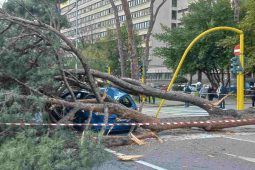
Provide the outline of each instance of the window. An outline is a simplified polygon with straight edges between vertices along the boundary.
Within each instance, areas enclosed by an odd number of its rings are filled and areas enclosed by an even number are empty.
[[[172,7],[177,7],[177,0],[172,0]]]
[[[177,11],[173,10],[172,11],[172,19],[175,20],[177,19]]]
[[[171,28],[176,28],[177,26],[177,24],[176,23],[172,23],[171,26]]]

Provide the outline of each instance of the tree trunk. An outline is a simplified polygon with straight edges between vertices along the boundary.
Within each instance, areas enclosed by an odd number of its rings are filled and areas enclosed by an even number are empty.
[[[110,3],[114,12],[115,21],[116,31],[117,38],[118,50],[120,58],[121,73],[121,77],[125,77],[126,76],[125,71],[125,58],[123,48],[123,44],[121,36],[121,30],[119,18],[117,6],[115,4],[113,0],[109,0]]]
[[[200,70],[198,70],[197,77],[198,75],[198,80],[196,81],[201,82],[202,82],[202,71]]]
[[[138,58],[136,49],[137,49],[133,27],[133,24],[131,15],[128,2],[127,0],[121,0],[123,9],[126,17],[126,20],[128,32],[128,41],[129,51],[131,55],[130,59],[131,65],[130,63],[131,73],[131,78],[134,79],[138,79]]]
[[[234,11],[234,22],[235,20],[238,24],[240,20],[240,0],[232,0],[232,4]]]
[[[227,70],[227,79],[226,88],[227,86],[230,87],[230,78],[231,80],[230,69],[228,65]]]
[[[193,76],[191,72],[189,75],[189,83],[192,84],[193,80]]]
[[[154,26],[158,13],[160,9],[164,4],[166,1],[167,0],[162,0],[162,1],[158,6],[155,11],[154,13],[155,0],[151,0],[150,5],[150,21],[147,33],[145,37],[145,47],[144,54],[142,59],[143,59],[144,68],[145,70],[145,75],[147,70],[147,68],[149,64],[149,60],[150,44],[150,39],[152,32],[152,30]],[[145,77],[145,83],[146,81],[146,75]]]

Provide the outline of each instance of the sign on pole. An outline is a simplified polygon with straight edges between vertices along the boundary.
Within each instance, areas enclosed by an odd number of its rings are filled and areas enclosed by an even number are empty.
[[[234,55],[236,56],[240,56],[240,45],[236,45],[234,48]]]

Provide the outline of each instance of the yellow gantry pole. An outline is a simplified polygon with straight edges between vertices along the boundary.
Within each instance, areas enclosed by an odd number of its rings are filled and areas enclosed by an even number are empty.
[[[243,55],[242,51],[244,48],[244,43],[242,43],[242,42],[244,38],[243,33],[244,32],[240,30],[232,27],[228,27],[222,26],[224,27],[218,27],[212,28],[202,33],[195,38],[189,45],[184,52],[179,63],[171,80],[166,91],[166,92],[170,91],[178,75],[181,68],[188,53],[193,46],[202,38],[206,35],[212,32],[223,30],[232,31],[237,33],[240,34],[240,47],[241,55]],[[240,96],[244,94],[243,93],[244,89],[243,90],[243,85],[240,84],[241,82],[239,84],[239,90],[237,90],[241,92],[236,94],[238,95],[237,100],[238,110],[239,110],[245,106],[242,106],[241,108],[242,103],[244,103],[244,96]],[[166,100],[162,99],[159,105],[159,107],[156,114],[156,117],[158,117],[160,111],[165,101]],[[239,81],[243,80],[243,73],[239,73]],[[241,59],[241,56],[240,57]],[[243,59],[243,56],[242,57]]]
[[[108,65],[107,70],[108,75],[111,75],[111,67],[109,66]],[[107,84],[111,85],[110,84],[110,81],[108,80],[107,79]]]
[[[244,110],[244,74],[242,73],[238,73],[237,78],[237,110]],[[240,62],[242,67],[244,68],[244,35],[242,32],[240,35]]]

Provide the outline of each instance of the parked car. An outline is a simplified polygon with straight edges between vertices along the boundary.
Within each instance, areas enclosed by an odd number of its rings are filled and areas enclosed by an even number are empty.
[[[101,93],[106,92],[107,96],[112,99],[127,107],[132,109],[137,110],[137,106],[134,101],[130,95],[116,88],[110,87],[106,88],[102,88],[100,89]],[[73,121],[75,123],[88,123],[89,113],[88,111],[80,110],[79,111],[75,113],[75,117]],[[91,99],[95,98],[95,96],[89,92],[85,90],[80,90],[78,91],[74,91],[77,100],[82,99]],[[56,120],[60,120],[63,116],[68,114],[68,112],[70,112],[72,108],[67,108],[62,111],[62,108],[59,108],[54,111],[52,111],[52,115]],[[111,114],[108,119],[108,123],[131,123],[132,121],[128,119],[121,118],[115,114]],[[92,118],[90,123],[104,123],[104,117],[103,113],[92,112]],[[130,130],[131,126],[115,126],[111,129],[111,133],[118,132],[126,132]],[[71,93],[67,92],[60,96],[60,97],[65,100],[69,101],[71,98]],[[98,131],[103,127],[99,126],[92,126],[91,129],[95,131]],[[83,127],[79,126],[73,126],[78,130],[83,130]],[[111,126],[106,126],[106,132],[110,131]]]

